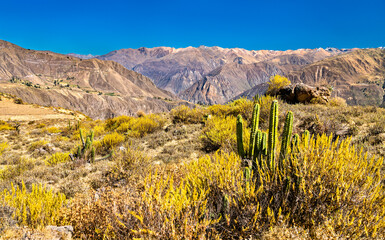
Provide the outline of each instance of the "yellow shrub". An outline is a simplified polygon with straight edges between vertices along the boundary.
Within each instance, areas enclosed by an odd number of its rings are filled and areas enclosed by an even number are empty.
[[[7,142],[4,142],[0,143],[0,157],[2,155],[9,146]]]
[[[94,134],[95,135],[93,136],[98,137],[104,134],[105,132],[104,126],[102,125],[97,125],[93,128]]]
[[[142,137],[149,133],[152,133],[162,128],[165,124],[165,120],[161,116],[154,114],[149,114],[151,115],[146,115],[138,118],[123,116],[108,120],[107,120],[106,124],[106,128],[113,130],[115,130],[119,133],[123,133],[133,137]]]
[[[346,100],[340,97],[333,97],[335,98],[331,98],[328,103],[329,106],[338,107],[343,107],[347,106]]]
[[[178,122],[187,123],[201,123],[206,112],[205,110],[200,108],[196,108],[192,109],[187,106],[183,105],[181,105],[171,110],[170,115],[172,116],[173,120],[174,123]]]
[[[133,117],[125,116],[121,116],[111,119],[107,119],[105,123],[105,129],[108,130],[114,130],[118,128],[121,124],[129,122],[133,119]]]
[[[1,120],[0,121],[0,131],[10,130],[14,130],[15,128],[6,122]]]
[[[46,127],[46,124],[42,123],[40,123],[35,127],[38,128],[42,128]]]
[[[50,224],[54,224],[57,220],[58,214],[66,199],[65,195],[60,193],[56,194],[51,191],[53,190],[48,190],[40,184],[40,185],[32,184],[32,190],[29,194],[27,191],[24,182],[22,184],[22,190],[18,187],[14,188],[13,183],[10,192],[6,188],[3,193],[3,197],[6,204],[10,207],[14,208],[13,217],[17,220],[19,224],[28,226],[33,228],[42,227]]]
[[[125,137],[122,135],[116,132],[114,132],[109,134],[108,134],[104,136],[104,137],[101,141],[101,147],[107,149],[112,149],[117,146],[125,140]]]
[[[69,153],[57,152],[46,158],[45,161],[46,165],[56,165],[56,164],[65,162],[69,161]]]
[[[131,128],[131,130],[135,132],[139,132],[140,136],[145,136],[146,134],[155,132],[157,130],[162,128],[164,124],[164,121],[160,116],[152,114],[144,117],[138,118],[136,118]]]
[[[54,133],[59,133],[62,131],[56,127],[51,127],[44,129],[49,133],[53,134]]]
[[[249,121],[251,120],[251,116],[253,109],[253,101],[248,100],[245,98],[241,98],[229,103],[225,105],[213,105],[208,107],[208,111],[213,115],[225,117],[230,115],[236,117],[240,114],[241,114],[244,119]]]
[[[275,76],[270,78],[269,86],[267,92],[265,92],[269,95],[273,95],[273,96],[277,95],[278,91],[282,88],[287,86],[291,84],[290,80],[289,80],[285,77],[279,75],[275,75]]]
[[[33,150],[40,148],[44,146],[48,143],[46,140],[37,140],[39,141],[32,142],[29,147],[28,149],[31,151],[35,151]]]
[[[208,118],[202,131],[202,135],[201,137],[209,148],[217,149],[220,148],[230,150],[236,150],[236,118],[232,116],[224,117],[213,116]],[[245,151],[247,151],[249,146],[248,141],[250,137],[250,129],[246,128],[246,124],[244,124],[244,136],[243,134]]]
[[[0,179],[2,180],[6,180],[13,179],[21,175],[25,171],[33,169],[36,164],[37,163],[33,160],[28,158],[21,157],[14,165],[8,165],[4,167],[4,168],[0,170]]]

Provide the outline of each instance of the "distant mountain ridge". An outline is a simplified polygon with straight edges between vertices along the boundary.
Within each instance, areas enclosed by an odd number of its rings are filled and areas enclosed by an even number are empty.
[[[341,97],[345,99],[349,105],[368,105],[385,107],[385,48],[375,48],[373,49],[361,49],[322,60],[305,66],[297,70],[291,71],[286,75],[292,83],[303,83],[315,86],[327,86],[333,89],[332,96],[337,97]],[[250,99],[257,94],[264,94],[268,87],[268,83],[261,83],[233,98],[232,100],[244,97]]]
[[[238,48],[227,48],[201,46],[197,48],[193,47],[181,48],[161,47],[117,50],[97,57],[99,59],[116,61],[127,68],[143,74],[153,80],[157,87],[167,90],[179,95],[183,99],[196,103],[212,104],[215,103],[222,103],[262,82],[266,82],[272,74],[284,74],[301,66],[321,60],[328,57],[352,51],[348,49],[325,48],[327,49],[303,49],[282,51],[262,50],[249,50]]]
[[[106,118],[124,114],[133,116],[139,109],[148,112],[158,112],[168,110],[173,107],[173,103],[163,99],[178,100],[176,96],[164,90],[158,89],[150,79],[138,73],[127,69],[117,62],[100,60],[95,58],[84,60],[78,58],[46,51],[40,51],[28,50],[8,42],[0,40],[0,91],[16,95],[27,102],[47,106],[57,106],[80,111],[94,118]]]

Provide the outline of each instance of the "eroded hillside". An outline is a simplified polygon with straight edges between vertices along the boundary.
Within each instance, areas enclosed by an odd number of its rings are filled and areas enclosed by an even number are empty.
[[[0,91],[15,95],[27,102],[48,106],[64,107],[69,109],[81,111],[94,118],[106,118],[124,114],[129,115],[135,114],[139,110],[147,112],[159,112],[171,109],[174,105],[170,100],[178,99],[172,94],[157,88],[150,79],[140,74],[125,68],[116,62],[93,59],[85,60],[46,51],[37,51],[25,49],[4,41],[0,41]]]

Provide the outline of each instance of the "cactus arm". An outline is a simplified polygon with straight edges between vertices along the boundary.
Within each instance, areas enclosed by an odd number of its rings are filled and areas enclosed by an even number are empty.
[[[256,133],[258,129],[259,121],[260,105],[255,103],[252,116],[251,129],[250,139],[249,148],[249,158],[251,159],[255,158],[253,157],[255,146],[255,141]]]
[[[284,128],[282,136],[281,150],[280,155],[280,160],[279,165],[280,163],[280,169],[282,169],[284,163],[283,162],[286,157],[288,149],[290,146],[290,142],[292,133],[293,125],[293,113],[290,111],[289,111],[286,116]]]
[[[268,148],[268,165],[271,171],[272,170],[273,170],[275,166],[276,143],[277,141],[278,120],[278,101],[274,100],[271,105],[270,118],[269,127]]]
[[[82,143],[83,147],[85,147],[85,142],[83,136],[82,129],[79,129],[80,138]]]
[[[263,132],[265,133],[262,133],[261,149],[263,155],[266,156],[267,156],[267,133]]]
[[[237,147],[238,153],[241,157],[242,159],[244,156],[243,139],[243,123],[242,116],[240,115],[238,115],[237,120],[236,129],[237,143]]]
[[[95,147],[92,147],[91,152],[91,161],[92,163],[95,162]]]
[[[93,143],[94,137],[94,132],[92,129],[90,132],[90,139],[91,145]]]
[[[253,159],[252,157],[253,168],[256,169],[257,169],[257,165],[256,167],[257,162],[256,162],[258,157],[259,162],[260,160],[260,156],[262,152],[262,147],[261,149],[262,143],[262,132],[259,130],[258,130],[255,135],[255,143],[254,152],[252,153]],[[260,162],[258,163],[260,164]]]

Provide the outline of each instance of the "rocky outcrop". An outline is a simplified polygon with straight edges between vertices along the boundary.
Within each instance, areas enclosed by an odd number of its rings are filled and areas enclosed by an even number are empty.
[[[277,95],[282,99],[290,103],[311,103],[313,102],[325,104],[328,102],[329,98],[331,95],[331,90],[325,87],[314,87],[304,84],[300,83],[298,84],[292,84],[281,89],[279,91]]]

